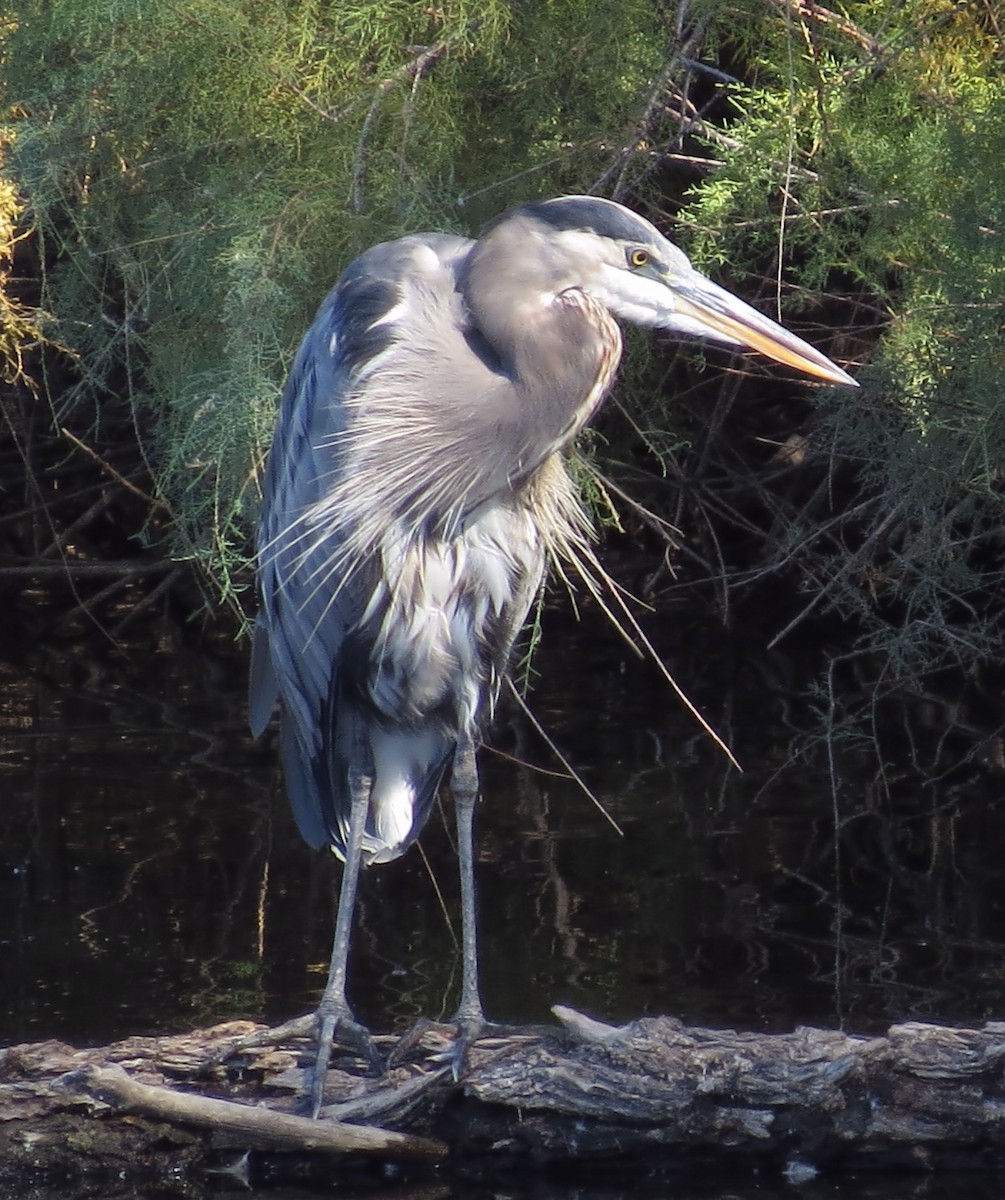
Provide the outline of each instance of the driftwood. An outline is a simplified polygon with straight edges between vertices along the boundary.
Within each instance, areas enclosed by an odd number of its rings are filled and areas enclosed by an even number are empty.
[[[872,1038],[811,1028],[777,1036],[686,1027],[670,1018],[644,1019],[616,1028],[558,1008],[559,1028],[504,1031],[475,1043],[460,1082],[444,1064],[450,1036],[432,1025],[405,1061],[378,1079],[366,1077],[361,1064],[333,1062],[320,1121],[312,1123],[295,1112],[310,1048],[306,1042],[248,1047],[247,1038],[265,1029],[240,1021],[180,1036],[129,1039],[101,1049],[79,1050],[51,1041],[0,1051],[0,1179],[113,1172],[117,1177],[203,1171],[254,1172],[256,1162],[296,1161],[298,1174],[337,1155],[341,1169],[385,1170],[390,1162],[411,1175],[488,1174],[524,1168],[615,1165],[620,1174],[699,1163],[717,1168],[772,1169],[793,1175],[862,1167],[931,1170],[954,1167],[1005,1169],[1005,1022],[964,1030],[908,1022]]]

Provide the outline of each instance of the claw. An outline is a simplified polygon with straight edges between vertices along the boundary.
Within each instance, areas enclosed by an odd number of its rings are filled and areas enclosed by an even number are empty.
[[[385,1072],[385,1063],[368,1030],[354,1019],[349,1011],[326,1011],[319,1009],[312,1019],[315,1023],[317,1051],[313,1068],[310,1074],[308,1094],[311,1118],[316,1119],[324,1099],[324,1088],[333,1044],[337,1044],[367,1060],[371,1073],[377,1077]]]
[[[356,1021],[349,1010],[326,1010],[323,1006],[315,1012],[295,1018],[273,1028],[259,1030],[230,1044],[213,1055],[204,1065],[206,1069],[215,1067],[247,1051],[279,1046],[293,1039],[305,1038],[315,1042],[317,1049],[312,1066],[308,1070],[304,1107],[316,1118],[324,1098],[324,1089],[332,1048],[336,1045],[364,1060],[372,1076],[379,1077],[385,1072],[386,1064],[373,1038],[365,1026]]]
[[[450,1061],[452,1076],[455,1082],[459,1082],[468,1069],[470,1052],[475,1042],[493,1028],[480,1012],[476,1015],[455,1018],[457,1034]]]
[[[469,1054],[475,1042],[486,1035],[501,1031],[504,1027],[491,1024],[479,1013],[477,1016],[457,1016],[449,1022],[435,1022],[423,1017],[418,1019],[408,1032],[399,1039],[387,1060],[388,1069],[398,1066],[420,1045],[427,1034],[437,1035],[452,1042],[450,1046],[429,1054],[433,1060],[447,1064],[450,1068],[454,1082],[459,1082],[470,1067]]]

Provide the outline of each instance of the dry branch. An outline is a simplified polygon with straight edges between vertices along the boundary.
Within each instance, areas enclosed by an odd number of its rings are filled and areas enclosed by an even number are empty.
[[[33,561],[29,563],[0,565],[0,578],[50,579],[59,578],[100,578],[125,579],[169,574],[178,569],[178,562],[171,560],[122,560],[88,561],[69,559],[59,563]]]
[[[72,1093],[84,1093],[117,1110],[171,1123],[213,1130],[218,1145],[230,1142],[234,1147],[312,1152],[377,1154],[387,1158],[443,1158],[447,1147],[439,1141],[335,1121],[318,1121],[257,1106],[241,1104],[136,1082],[118,1064],[104,1068],[91,1064],[62,1077],[58,1083]]]

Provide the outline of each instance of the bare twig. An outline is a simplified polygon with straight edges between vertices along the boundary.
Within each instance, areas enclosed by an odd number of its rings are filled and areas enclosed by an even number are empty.
[[[877,57],[881,55],[882,47],[869,33],[846,17],[824,7],[816,0],[769,0],[774,6],[784,12],[789,12],[803,22],[812,22],[818,25],[834,29],[854,42],[869,55]]]
[[[66,427],[61,427],[60,432],[72,443],[89,456],[112,478],[122,486],[152,507],[169,511],[166,504],[162,501],[151,496],[122,475],[94,450],[83,442]]]
[[[127,626],[155,604],[161,596],[169,591],[180,577],[184,569],[182,565],[176,564],[174,570],[171,571],[146,595],[115,625],[111,632],[113,637],[119,637]]]
[[[70,577],[74,579],[101,578],[127,579],[173,572],[178,566],[176,562],[162,560],[143,562],[135,562],[130,560],[86,561],[67,560],[61,563],[37,562],[18,564],[7,564],[0,566],[0,578],[44,578]]]
[[[779,632],[768,642],[767,649],[772,649],[806,618],[829,594],[837,582],[852,572],[863,559],[869,549],[901,515],[903,504],[894,506],[877,525],[855,553],[848,558],[841,569],[834,574],[827,585],[819,590],[797,615]]]
[[[432,1139],[328,1120],[320,1121],[275,1111],[263,1107],[246,1105],[139,1083],[118,1066],[100,1067],[91,1065],[63,1076],[62,1084],[67,1090],[85,1093],[114,1108],[169,1122],[208,1128],[242,1146],[288,1150],[383,1155],[429,1160],[446,1157],[447,1149],[443,1143]]]
[[[392,75],[378,84],[361,129],[350,188],[351,203],[356,214],[362,212],[364,207],[364,188],[369,150],[370,135],[377,118],[383,97],[400,83],[411,83],[413,87],[439,62],[449,49],[449,42],[445,41],[429,47],[417,47],[415,56]]]

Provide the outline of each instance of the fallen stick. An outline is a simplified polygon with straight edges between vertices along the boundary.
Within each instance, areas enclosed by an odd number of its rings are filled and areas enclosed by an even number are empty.
[[[89,1065],[62,1076],[60,1086],[70,1092],[87,1094],[112,1108],[166,1122],[212,1129],[216,1134],[235,1135],[235,1146],[306,1152],[337,1152],[405,1158],[434,1159],[445,1157],[448,1148],[438,1140],[334,1121],[316,1121],[258,1106],[252,1106],[139,1083],[118,1066],[100,1067]]]

